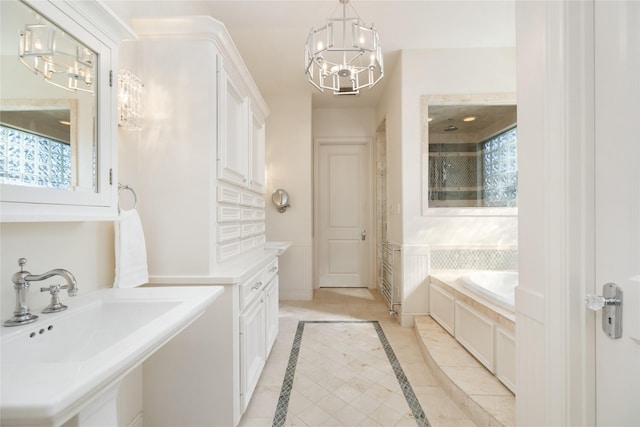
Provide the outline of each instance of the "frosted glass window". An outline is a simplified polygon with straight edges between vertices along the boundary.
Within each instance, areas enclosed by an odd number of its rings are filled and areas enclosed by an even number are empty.
[[[483,143],[483,162],[484,206],[517,207],[517,190],[518,186],[517,175],[517,128],[513,128]]]
[[[67,189],[71,187],[72,174],[71,169],[71,148],[69,144],[30,133],[4,126],[0,126],[0,183],[50,188]]]

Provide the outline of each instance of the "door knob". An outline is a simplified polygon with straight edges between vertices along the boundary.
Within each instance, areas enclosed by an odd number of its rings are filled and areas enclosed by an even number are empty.
[[[623,293],[621,288],[616,283],[608,283],[603,286],[603,296],[588,294],[585,298],[585,303],[590,310],[597,311],[602,309],[602,328],[606,335],[614,339],[622,337],[622,307]]]

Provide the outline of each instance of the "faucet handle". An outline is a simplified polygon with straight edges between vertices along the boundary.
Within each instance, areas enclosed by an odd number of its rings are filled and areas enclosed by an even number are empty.
[[[19,258],[18,261],[18,263],[20,267],[21,271],[24,271],[24,268],[27,262],[27,259],[25,258]]]
[[[59,284],[55,284],[48,287],[41,287],[39,291],[44,292],[49,291],[51,294],[51,299],[50,303],[41,313],[54,313],[66,310],[68,307],[60,302],[59,296],[58,296],[61,289],[68,289],[69,285],[60,286]]]
[[[67,285],[62,286],[58,284],[57,284],[46,287],[42,287],[40,288],[40,292],[46,292],[48,291],[52,293],[50,294],[55,294],[59,293],[60,290],[67,289],[70,287]]]

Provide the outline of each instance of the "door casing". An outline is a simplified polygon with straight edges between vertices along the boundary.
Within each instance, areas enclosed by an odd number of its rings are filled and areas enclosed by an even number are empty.
[[[319,217],[320,213],[319,204],[319,150],[321,145],[365,145],[367,148],[369,167],[367,182],[370,209],[367,219],[368,223],[366,227],[369,243],[367,253],[369,264],[368,272],[369,280],[368,288],[373,290],[376,286],[375,279],[375,243],[377,239],[376,231],[374,225],[376,198],[375,195],[374,177],[375,170],[373,162],[374,150],[373,137],[330,137],[314,138],[314,182],[313,187],[314,191],[313,226],[314,234],[313,238],[314,282],[314,289],[319,289]]]

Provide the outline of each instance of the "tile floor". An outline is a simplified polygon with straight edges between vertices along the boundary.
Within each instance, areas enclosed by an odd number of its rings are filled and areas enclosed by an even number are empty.
[[[417,426],[416,421],[391,366],[372,323],[309,323],[313,321],[342,321],[365,320],[378,322],[431,426],[472,426],[476,425],[446,395],[429,371],[420,352],[413,328],[404,328],[389,316],[388,309],[377,292],[361,288],[325,288],[317,291],[313,301],[280,301],[280,332],[252,399],[240,423],[240,427],[272,426],[299,321],[306,321],[292,388],[284,426]],[[348,354],[348,360],[339,360],[344,354]]]

